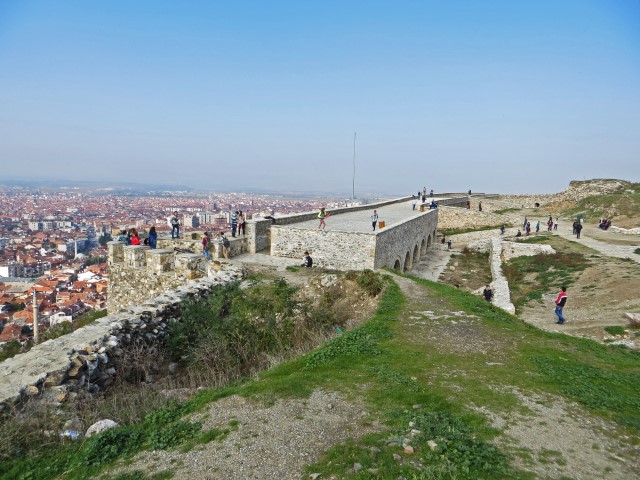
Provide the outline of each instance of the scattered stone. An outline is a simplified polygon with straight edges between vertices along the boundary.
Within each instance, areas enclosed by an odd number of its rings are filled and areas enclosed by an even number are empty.
[[[380,471],[379,470],[378,468],[369,468],[368,467],[367,472],[372,474],[376,474]]]
[[[311,473],[309,476],[309,477],[311,480],[315,480],[319,478],[321,475],[321,473]]]
[[[108,419],[104,419],[95,423],[88,428],[86,432],[86,437],[90,437],[94,435],[98,434],[106,430],[117,427],[118,423],[112,420]]]
[[[436,450],[438,445],[437,444],[434,440],[429,440],[427,443],[427,444],[431,450],[431,451],[435,451]]]
[[[370,447],[370,451],[374,453],[380,453],[381,451],[381,449],[377,447]]]
[[[422,404],[414,404],[413,407],[413,409],[420,409],[422,408]]]
[[[354,469],[355,473],[357,473],[362,469],[362,465],[359,463],[354,463],[353,467],[353,471]]]
[[[36,386],[32,385],[28,385],[30,386],[25,387],[24,391],[25,395],[30,396],[34,396],[39,394],[39,390]]]
[[[410,445],[408,445],[404,447],[404,453],[410,455],[414,454],[415,452],[415,448]]]
[[[399,454],[395,453],[393,455],[393,459],[396,461],[401,461],[402,459],[402,458]]]

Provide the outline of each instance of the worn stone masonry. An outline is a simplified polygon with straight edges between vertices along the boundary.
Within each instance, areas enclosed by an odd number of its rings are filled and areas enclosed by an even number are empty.
[[[402,270],[411,270],[413,262],[426,254],[427,250],[434,242],[438,220],[438,209],[424,212],[403,221],[385,227],[374,232],[365,233],[333,230],[329,231],[312,230],[288,225],[271,225],[271,255],[275,256],[301,259],[305,250],[313,251],[314,264],[326,268],[345,270],[357,270],[387,267]]]
[[[118,313],[99,319],[89,325],[67,335],[36,345],[29,351],[4,361],[0,370],[0,407],[6,411],[32,397],[58,403],[74,396],[80,391],[96,392],[110,385],[118,373],[113,364],[114,358],[122,355],[124,347],[135,343],[152,344],[161,340],[167,335],[167,329],[171,322],[179,321],[182,305],[186,299],[206,297],[218,286],[243,278],[243,268],[234,265],[210,262],[206,277],[171,288],[156,296]],[[140,250],[133,249],[131,253],[123,253],[139,261],[141,257]],[[117,257],[127,250],[118,248],[110,250],[111,256]],[[165,265],[157,259],[153,259],[156,267]]]

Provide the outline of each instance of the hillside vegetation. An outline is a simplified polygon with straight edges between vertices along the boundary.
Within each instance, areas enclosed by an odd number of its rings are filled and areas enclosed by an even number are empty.
[[[388,280],[376,313],[364,324],[335,337],[314,351],[231,386],[203,390],[192,398],[149,413],[142,419],[87,440],[48,450],[27,458],[15,458],[2,462],[0,477],[16,479],[79,478],[139,479],[166,478],[241,478],[227,471],[199,470],[204,465],[215,465],[216,458],[230,458],[233,466],[251,463],[236,445],[251,442],[277,443],[290,433],[277,427],[273,436],[256,438],[250,424],[239,422],[231,410],[224,428],[203,428],[203,420],[218,412],[217,404],[236,395],[246,398],[262,408],[295,398],[307,399],[318,390],[338,392],[340,397],[364,410],[367,415],[348,419],[352,439],[340,441],[326,451],[310,451],[305,461],[290,469],[279,478],[428,479],[576,478],[632,478],[640,440],[640,355],[636,352],[563,335],[543,332],[463,291],[422,280],[397,277]],[[562,412],[562,424],[539,413],[552,406]],[[267,471],[270,459],[265,457],[254,476],[269,478],[276,474]],[[308,413],[303,409],[296,412],[303,432]],[[572,428],[572,439],[566,439],[566,428]],[[373,276],[362,284],[376,283]],[[595,447],[593,434],[600,438]]]

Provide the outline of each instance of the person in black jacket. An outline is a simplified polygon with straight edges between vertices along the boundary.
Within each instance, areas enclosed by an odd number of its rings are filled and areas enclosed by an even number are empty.
[[[309,268],[311,268],[313,264],[313,260],[308,251],[305,251],[304,254],[305,255],[303,261],[304,262],[301,266]]]

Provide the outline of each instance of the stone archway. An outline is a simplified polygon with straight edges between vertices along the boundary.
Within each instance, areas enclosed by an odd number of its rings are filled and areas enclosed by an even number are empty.
[[[412,269],[412,261],[411,252],[409,251],[408,250],[405,256],[404,269],[402,270],[407,271],[411,271]]]
[[[413,258],[416,263],[419,261],[420,257],[420,252],[418,244],[414,245]]]
[[[423,238],[422,240],[421,247],[421,256],[425,256],[427,252],[428,243],[426,239]]]
[[[401,261],[398,259],[397,259],[394,264],[393,268],[395,269],[393,270],[401,270],[402,268]]]

